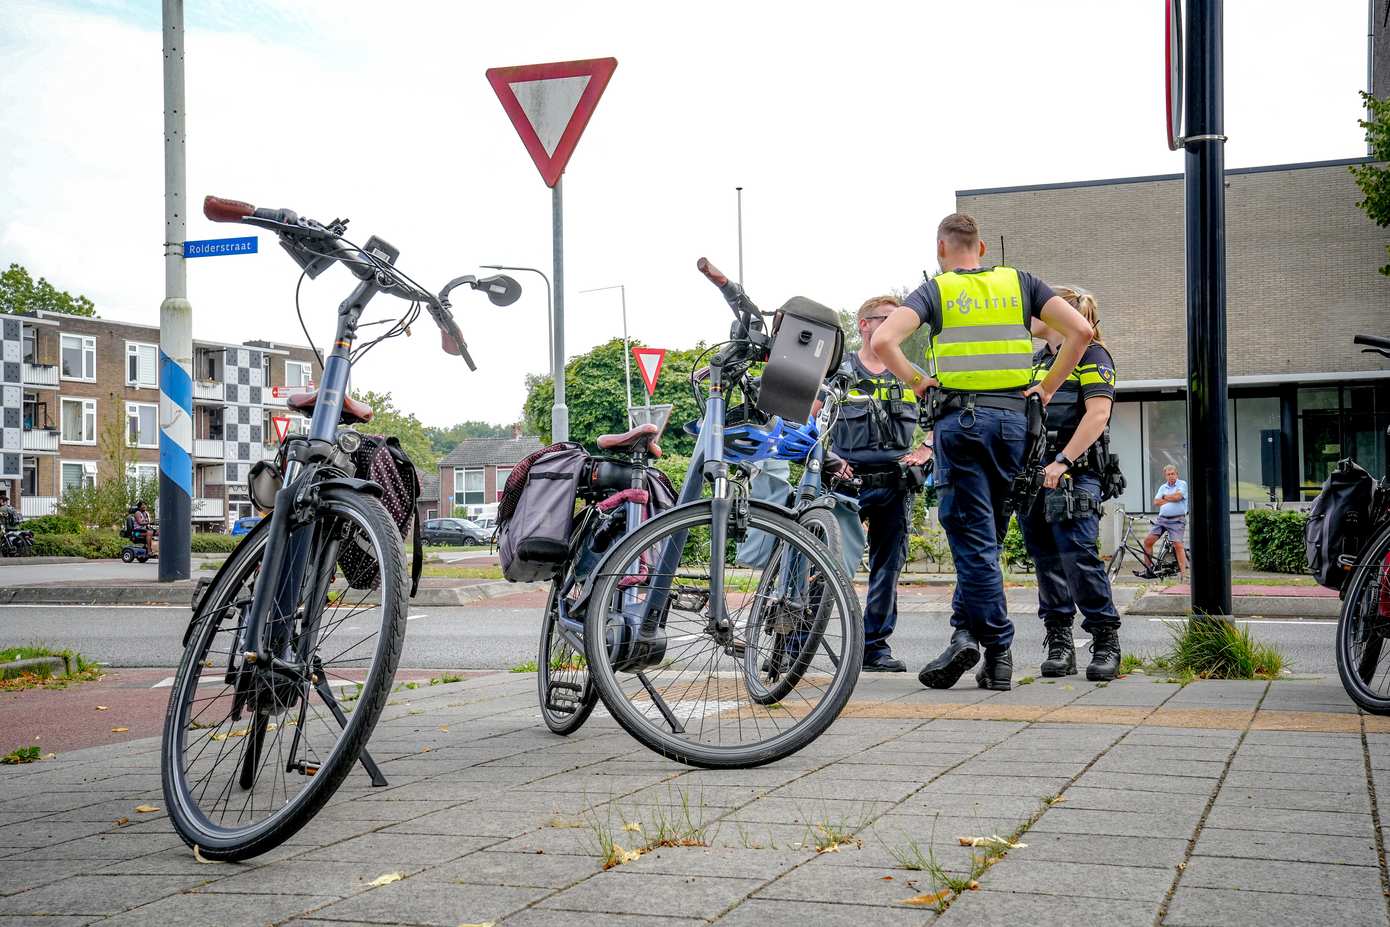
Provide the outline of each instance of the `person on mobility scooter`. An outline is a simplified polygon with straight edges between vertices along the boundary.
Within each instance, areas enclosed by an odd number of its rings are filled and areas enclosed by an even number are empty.
[[[137,560],[143,564],[153,557],[158,558],[158,529],[152,523],[146,504],[142,500],[128,512],[121,536],[131,541],[122,549],[121,558],[126,564]]]

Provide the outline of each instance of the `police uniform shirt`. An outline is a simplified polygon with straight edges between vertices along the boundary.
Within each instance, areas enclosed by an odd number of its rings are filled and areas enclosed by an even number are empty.
[[[917,422],[917,403],[912,391],[888,369],[874,374],[864,366],[856,353],[849,353],[848,358],[854,380],[866,379],[875,382],[874,398],[870,398],[857,389],[852,389],[848,398],[841,405],[832,429],[832,450],[854,466],[894,463],[908,452]],[[871,402],[878,402],[884,414],[876,427],[867,405]],[[881,431],[886,419],[888,432]]]
[[[1049,430],[1055,429],[1058,433],[1059,444],[1065,444],[1079,425],[1085,413],[1085,403],[1087,399],[1100,396],[1115,400],[1116,373],[1113,358],[1103,345],[1092,342],[1087,347],[1081,359],[1071,374],[1058,389],[1047,408]],[[1033,382],[1041,382],[1057,357],[1050,345],[1046,345],[1035,354]]]
[[[920,324],[927,325],[933,337],[940,335],[942,328],[942,297],[937,280],[933,278],[923,283],[906,298],[904,304],[917,314]],[[1021,323],[1028,328],[1032,318],[1039,317],[1044,304],[1056,294],[1045,282],[1028,272],[1017,270],[1024,303]],[[954,271],[959,274],[974,274],[994,270],[993,266]]]

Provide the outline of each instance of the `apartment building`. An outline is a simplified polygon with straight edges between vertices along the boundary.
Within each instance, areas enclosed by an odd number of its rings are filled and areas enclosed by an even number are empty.
[[[65,488],[106,478],[100,464],[102,434],[118,422],[131,452],[130,475],[157,477],[159,438],[159,330],[154,326],[41,312],[30,315],[0,315],[0,483],[26,518],[53,513]],[[292,430],[307,430],[307,421],[285,409],[287,395],[313,385],[315,355],[307,348],[261,341],[227,344],[195,339],[193,362],[194,422],[194,523],[203,530],[223,530],[232,520],[253,513],[244,483],[251,464],[272,454],[277,441],[272,418],[285,415]]]

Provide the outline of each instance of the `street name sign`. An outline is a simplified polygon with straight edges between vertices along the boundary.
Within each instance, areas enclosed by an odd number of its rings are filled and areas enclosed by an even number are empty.
[[[254,236],[207,240],[185,241],[183,247],[183,257],[188,258],[242,254],[258,253],[258,238]]]
[[[555,187],[617,65],[617,59],[605,58],[487,69],[486,76],[546,184]]]

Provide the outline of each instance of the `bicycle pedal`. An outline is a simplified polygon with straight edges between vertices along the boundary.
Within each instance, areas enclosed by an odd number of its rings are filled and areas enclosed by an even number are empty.
[[[553,713],[571,715],[577,711],[579,703],[567,701],[563,702],[552,700],[547,700],[545,707]]]
[[[292,765],[291,770],[307,777],[312,777],[316,775],[320,768],[320,764],[314,762],[302,761]]]

